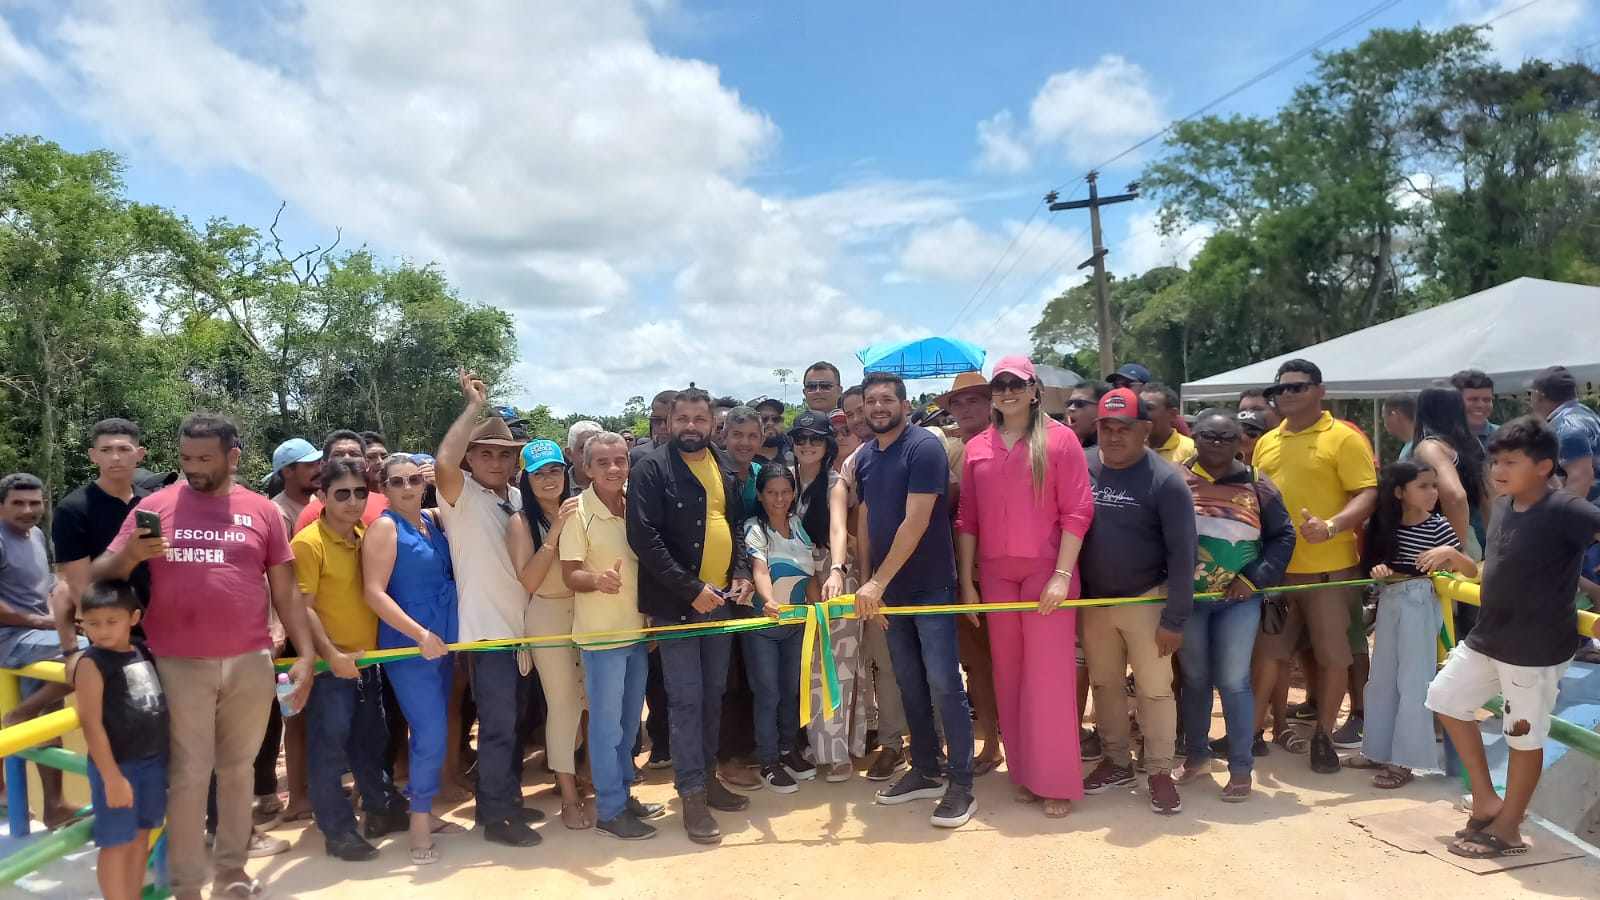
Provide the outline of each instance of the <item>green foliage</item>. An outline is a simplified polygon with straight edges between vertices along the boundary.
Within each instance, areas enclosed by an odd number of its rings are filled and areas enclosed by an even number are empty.
[[[1185,274],[1162,270],[1113,281],[1110,291],[1118,359],[1143,362],[1166,381],[1189,381],[1324,340],[1521,276],[1600,284],[1600,181],[1593,171],[1600,128],[1600,73],[1584,65],[1531,61],[1509,71],[1490,59],[1481,29],[1462,27],[1437,32],[1377,30],[1353,48],[1320,56],[1311,76],[1272,117],[1201,117],[1174,128],[1163,156],[1147,168],[1142,183],[1161,204],[1161,225],[1168,233],[1199,224],[1213,231]],[[1036,352],[1049,356],[1094,344],[1093,291],[1079,285],[1049,304],[1033,334]]]
[[[176,469],[174,437],[183,415],[201,408],[228,414],[239,424],[245,447],[240,474],[249,479],[265,473],[272,446],[291,435],[318,439],[338,427],[378,430],[395,449],[431,449],[460,410],[457,366],[471,366],[504,397],[517,350],[508,313],[461,299],[434,266],[383,266],[365,249],[339,250],[339,240],[301,252],[286,249],[273,224],[265,231],[217,219],[200,228],[164,209],[129,202],[123,197],[119,159],[105,151],[77,155],[36,137],[0,138],[0,354],[0,472],[29,470],[45,478],[55,496],[93,476],[82,451],[94,420],[123,415],[144,427],[152,469]]]

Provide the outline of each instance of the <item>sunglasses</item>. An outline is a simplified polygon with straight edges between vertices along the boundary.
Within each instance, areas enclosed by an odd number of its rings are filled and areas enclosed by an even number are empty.
[[[781,424],[783,420],[783,416],[780,414],[776,415],[764,415],[760,416],[760,421],[764,424]]]
[[[1013,379],[1005,379],[991,382],[991,388],[993,392],[1000,393],[1018,393],[1024,391],[1032,382]]]
[[[369,495],[369,490],[364,487],[350,488],[335,489],[328,494],[334,501],[340,503],[349,502],[353,497],[357,500],[365,501]]]
[[[1262,429],[1246,426],[1241,429],[1245,435],[1253,439],[1259,439],[1264,433]]]
[[[663,425],[668,422],[668,418],[664,416],[651,416],[647,419],[652,426],[660,424]]]
[[[1284,394],[1298,394],[1306,392],[1315,386],[1309,382],[1293,382],[1272,385],[1263,392],[1269,399]]]
[[[392,475],[385,478],[384,483],[387,486],[393,488],[399,488],[407,486],[416,487],[423,486],[426,482],[426,477],[420,473],[415,473],[408,476]]]
[[[826,445],[827,441],[826,437],[822,435],[810,433],[801,433],[793,437],[793,442],[795,446],[805,446],[813,444],[820,445]]]
[[[1220,444],[1237,441],[1237,435],[1207,430],[1195,431],[1193,437],[1198,441],[1209,443]]]
[[[1083,398],[1073,398],[1066,403],[1069,409],[1083,409],[1094,405],[1094,401]]]
[[[816,381],[814,382],[806,382],[803,384],[804,390],[813,392],[833,389],[837,386],[835,382],[829,381]]]

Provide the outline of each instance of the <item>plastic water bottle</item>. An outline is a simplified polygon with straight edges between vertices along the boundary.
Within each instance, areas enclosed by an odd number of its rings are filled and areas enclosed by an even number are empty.
[[[282,673],[277,676],[276,689],[281,715],[286,716],[295,715],[297,711],[293,704],[293,698],[294,686],[286,673]]]

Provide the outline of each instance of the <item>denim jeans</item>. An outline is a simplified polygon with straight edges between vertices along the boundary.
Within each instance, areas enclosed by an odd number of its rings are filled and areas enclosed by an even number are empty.
[[[610,821],[625,811],[634,776],[633,743],[640,726],[648,666],[647,644],[638,643],[629,646],[581,652],[589,712],[588,732],[589,756],[596,797],[597,816],[600,821]]]
[[[715,770],[722,698],[725,688],[733,635],[728,633],[690,637],[675,637],[660,641],[658,648],[669,705],[669,726],[675,788],[681,797],[703,792],[708,773]],[[730,610],[724,605],[704,614],[694,613],[688,621],[694,623],[719,623],[729,618]]]
[[[925,776],[939,777],[939,741],[934,712],[936,703],[945,731],[951,784],[971,790],[973,777],[974,731],[958,658],[956,617],[952,615],[891,616],[887,635],[896,681],[900,690],[910,735],[912,766]],[[954,589],[920,599],[926,603],[943,604],[956,602]]]
[[[1250,664],[1260,622],[1262,601],[1259,595],[1236,601],[1196,601],[1184,630],[1179,656],[1183,676],[1182,711],[1188,766],[1196,766],[1212,757],[1209,738],[1213,686],[1220,695],[1229,749],[1229,774],[1242,775],[1253,772],[1254,702],[1250,680]]]
[[[747,632],[740,635],[746,670],[753,695],[754,727],[757,757],[761,766],[776,765],[781,755],[793,749],[799,732],[799,681],[802,632],[799,625],[785,625]]]
[[[356,832],[356,820],[349,801],[343,793],[342,777],[347,768],[352,774],[365,811],[378,814],[401,807],[402,800],[383,761],[390,735],[383,710],[381,671],[377,666],[361,668],[357,679],[343,679],[326,672],[316,676],[307,707],[307,751],[309,793],[317,826],[326,837]]]
[[[522,807],[522,748],[518,730],[519,717],[527,702],[531,682],[519,672],[517,654],[509,652],[484,652],[468,654],[478,718],[478,761],[477,820],[482,826],[507,821]]]

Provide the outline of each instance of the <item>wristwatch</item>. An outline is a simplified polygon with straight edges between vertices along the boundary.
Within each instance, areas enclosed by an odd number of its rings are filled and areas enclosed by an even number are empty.
[[[842,563],[833,563],[830,568],[830,571],[838,571],[842,573],[846,570],[846,564]]]
[[[1331,519],[1326,521],[1326,525],[1330,539],[1339,533],[1340,528],[1336,522]]]

